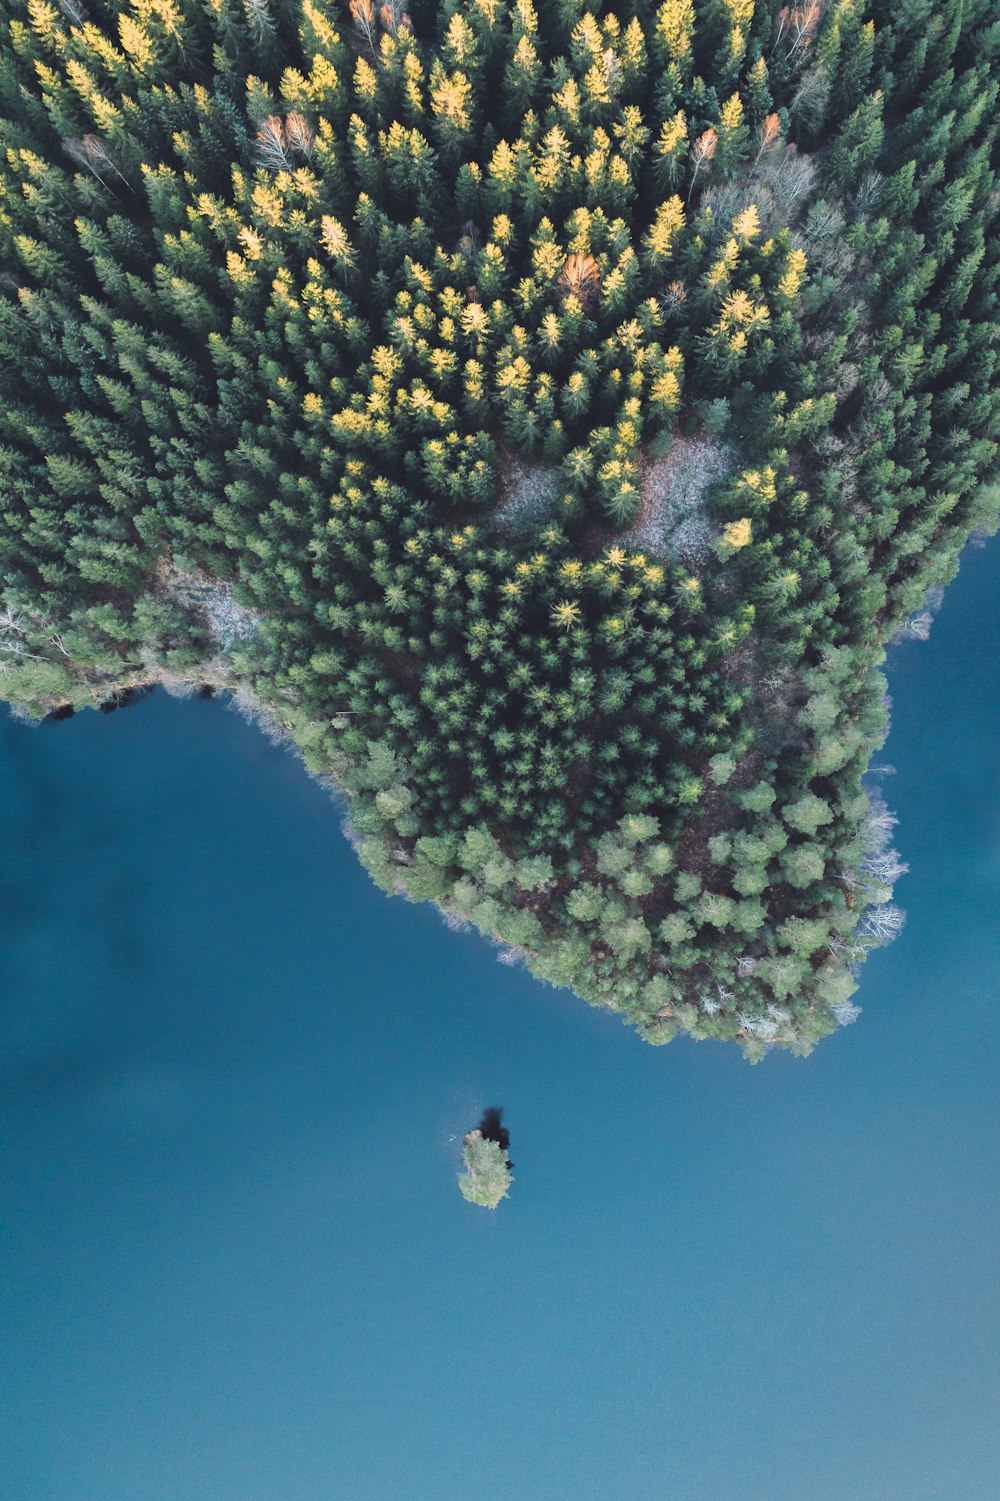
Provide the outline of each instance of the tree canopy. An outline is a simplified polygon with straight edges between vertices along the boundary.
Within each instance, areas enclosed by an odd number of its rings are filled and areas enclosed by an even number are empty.
[[[467,1202],[495,1209],[503,1198],[507,1196],[512,1179],[507,1151],[496,1141],[484,1136],[478,1128],[467,1134],[464,1140],[463,1155],[466,1171],[459,1177],[459,1187]]]
[[[802,1052],[854,1013],[855,965],[897,929],[889,819],[860,781],[885,732],[883,647],[997,512],[997,107],[1000,31],[990,0],[632,0],[618,10],[587,0],[175,0],[10,0],[0,24],[0,690],[30,712],[97,703],[145,682],[209,681],[264,707],[296,741],[308,765],[348,790],[357,851],[376,881],[473,923],[541,977],[622,1014],[652,1043],[683,1032],[737,1040],[752,1060],[775,1044]]]

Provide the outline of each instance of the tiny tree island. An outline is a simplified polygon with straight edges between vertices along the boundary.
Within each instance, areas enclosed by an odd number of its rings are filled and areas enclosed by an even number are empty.
[[[686,1034],[735,1040],[752,1061],[775,1045],[803,1054],[858,1011],[850,1000],[864,954],[899,929],[890,814],[861,780],[886,731],[884,646],[954,572],[966,540],[997,512],[1000,25],[993,0],[411,0],[8,0],[0,26],[0,692],[30,715],[104,704],[148,684],[224,689],[295,741],[308,767],[346,790],[357,854],[385,890],[437,903],[452,922],[473,924],[542,978],[622,1015],[652,1044]]]
[[[508,1153],[498,1141],[484,1136],[480,1128],[467,1133],[464,1140],[463,1155],[466,1171],[459,1179],[459,1187],[466,1200],[474,1204],[495,1209],[501,1200],[507,1196],[512,1179]]]

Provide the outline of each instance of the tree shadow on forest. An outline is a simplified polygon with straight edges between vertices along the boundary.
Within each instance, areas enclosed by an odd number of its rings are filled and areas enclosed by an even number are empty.
[[[477,1128],[484,1139],[496,1142],[501,1148],[504,1153],[508,1152],[510,1140],[510,1132],[502,1123],[503,1109],[496,1107],[488,1107],[484,1112]],[[513,1163],[508,1159],[508,1167],[513,1170]]]

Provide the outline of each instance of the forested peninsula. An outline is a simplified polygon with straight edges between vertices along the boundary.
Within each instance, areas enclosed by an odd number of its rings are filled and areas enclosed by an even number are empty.
[[[477,927],[538,976],[620,1013],[651,1043],[684,1033],[736,1040],[752,1061],[777,1044],[801,1054],[857,1011],[850,1000],[864,953],[898,929],[890,816],[861,780],[886,728],[884,645],[953,573],[969,535],[992,528],[997,510],[1000,22],[992,0],[625,0],[617,9],[585,0],[7,0],[0,26],[0,668],[0,693],[29,714],[104,704],[148,683],[226,688],[293,738],[310,769],[346,791],[351,838],[374,880]]]

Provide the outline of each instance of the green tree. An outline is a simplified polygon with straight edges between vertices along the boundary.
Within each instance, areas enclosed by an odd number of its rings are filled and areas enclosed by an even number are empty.
[[[463,1147],[464,1172],[459,1179],[459,1186],[464,1198],[470,1203],[495,1209],[503,1198],[507,1196],[512,1181],[508,1153],[495,1141],[484,1137],[477,1128],[466,1135]]]

